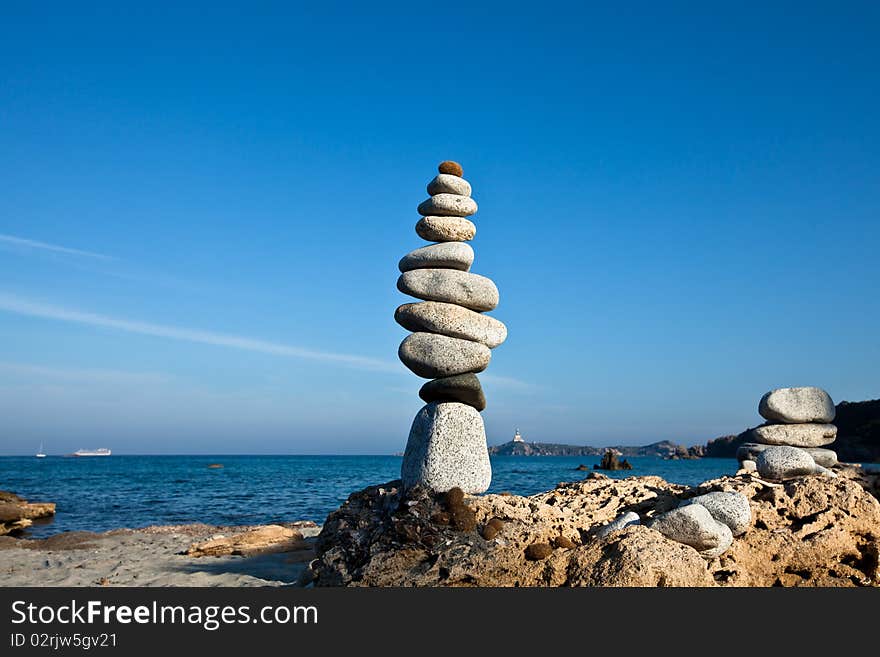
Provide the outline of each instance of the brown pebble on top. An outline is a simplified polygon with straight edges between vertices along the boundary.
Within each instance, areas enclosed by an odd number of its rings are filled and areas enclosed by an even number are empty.
[[[454,161],[442,161],[438,167],[438,171],[443,174],[448,174],[463,177],[463,170],[460,164]]]

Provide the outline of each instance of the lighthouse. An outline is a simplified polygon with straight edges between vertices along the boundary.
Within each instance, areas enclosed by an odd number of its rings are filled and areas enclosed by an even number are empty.
[[[514,443],[521,443],[525,442],[522,437],[518,429],[517,427],[513,440]]]

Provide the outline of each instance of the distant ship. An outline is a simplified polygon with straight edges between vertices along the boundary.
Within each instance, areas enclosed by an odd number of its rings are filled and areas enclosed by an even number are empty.
[[[37,457],[35,458],[45,458],[46,454],[44,453],[43,444],[41,441],[40,447],[38,451],[35,456]]]
[[[95,450],[88,450],[80,449],[73,453],[73,456],[78,457],[90,457],[111,456],[111,450],[106,448],[100,448]]]

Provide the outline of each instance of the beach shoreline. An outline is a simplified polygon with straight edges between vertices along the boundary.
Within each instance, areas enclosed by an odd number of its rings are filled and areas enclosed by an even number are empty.
[[[0,537],[0,585],[8,587],[20,586],[55,587],[129,586],[148,587],[179,586],[215,587],[297,586],[302,573],[314,555],[313,543],[321,527],[307,521],[266,525],[230,527],[200,524],[153,526],[137,529],[117,529],[101,533],[81,532],[65,532],[43,539]],[[268,527],[288,530],[298,539],[267,546],[239,549],[241,553],[216,556],[198,556],[186,553],[193,545],[222,543],[252,536]]]

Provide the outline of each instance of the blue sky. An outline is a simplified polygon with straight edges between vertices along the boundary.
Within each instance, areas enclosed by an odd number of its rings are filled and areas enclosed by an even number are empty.
[[[690,444],[756,424],[759,395],[783,385],[822,385],[836,401],[879,397],[880,117],[878,82],[880,9],[869,3],[754,3],[721,9],[701,3],[634,3],[624,9],[570,4],[408,3],[295,7],[294,3],[84,5],[19,3],[4,6],[0,46],[0,453],[32,453],[42,439],[51,454],[104,445],[127,453],[385,453],[403,449],[422,381],[398,364],[395,349],[406,333],[393,322],[398,258],[424,243],[414,234],[417,207],[440,159],[460,160],[480,206],[474,271],[494,278],[502,294],[495,315],[510,328],[484,379],[489,405],[484,414],[490,443],[504,442],[518,426],[527,439],[585,444],[644,443],[666,438]]]

